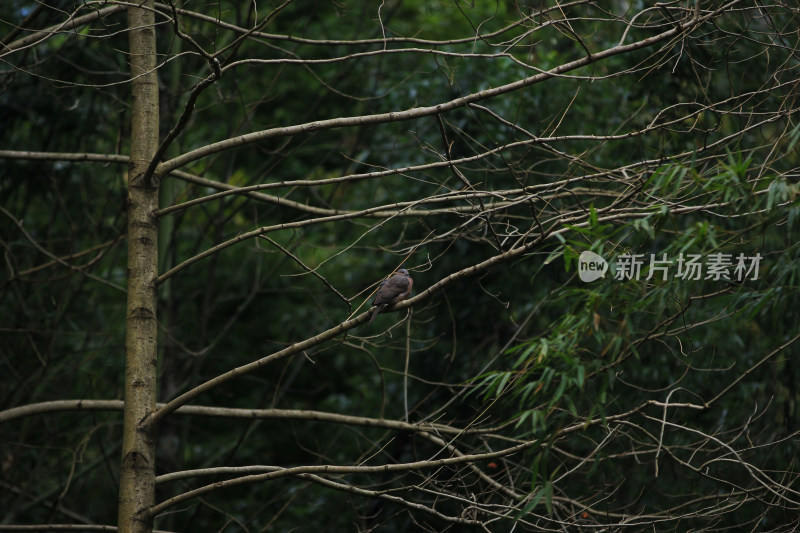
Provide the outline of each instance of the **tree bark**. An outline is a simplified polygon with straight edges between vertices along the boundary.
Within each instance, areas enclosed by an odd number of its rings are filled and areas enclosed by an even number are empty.
[[[131,133],[128,175],[128,277],[127,292],[124,427],[119,495],[118,527],[120,532],[140,533],[153,531],[153,520],[142,517],[141,512],[154,505],[155,483],[155,435],[153,426],[142,422],[156,407],[157,333],[156,310],[157,305],[156,280],[158,272],[158,224],[156,212],[158,208],[158,178],[145,176],[146,170],[158,147],[159,131],[158,83],[156,72],[156,44],[153,7],[153,0],[147,0],[139,7],[129,7],[128,14],[131,79]]]

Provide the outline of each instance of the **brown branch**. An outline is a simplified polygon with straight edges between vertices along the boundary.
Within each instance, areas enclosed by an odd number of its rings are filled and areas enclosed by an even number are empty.
[[[499,87],[487,89],[462,97],[432,106],[414,108],[402,111],[328,119],[290,126],[274,128],[255,132],[210,144],[183,154],[160,164],[156,172],[160,174],[165,174],[197,160],[222,151],[273,138],[310,133],[343,127],[371,125],[410,120],[435,115],[483,100],[525,88],[560,74],[580,68],[607,58],[648,47],[659,42],[670,39],[689,28],[700,24],[739,3],[742,0],[732,0],[713,12],[697,20],[689,22],[683,29],[672,29],[627,45],[618,45],[596,53],[591,56],[565,63],[547,71]]]
[[[166,500],[150,508],[144,515],[148,518],[154,517],[173,506],[202,495],[220,489],[246,484],[262,482],[288,476],[295,476],[302,474],[370,473],[401,472],[439,468],[439,467],[484,461],[495,458],[505,457],[522,451],[538,443],[538,441],[530,441],[498,451],[431,460],[373,466],[350,466],[322,465],[291,467],[259,474],[255,474],[218,482],[191,490]]]

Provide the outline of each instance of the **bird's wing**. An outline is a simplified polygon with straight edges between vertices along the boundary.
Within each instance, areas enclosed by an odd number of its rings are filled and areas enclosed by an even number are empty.
[[[379,305],[384,298],[385,288],[386,284],[390,279],[384,279],[379,285],[378,289],[376,290],[375,297],[373,301],[372,305]]]

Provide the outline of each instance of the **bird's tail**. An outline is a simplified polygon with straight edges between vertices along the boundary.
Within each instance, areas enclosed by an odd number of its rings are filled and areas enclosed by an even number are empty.
[[[367,325],[371,324],[378,314],[382,311],[385,306],[385,304],[383,305],[376,306],[375,310],[372,315],[370,319],[367,323]]]

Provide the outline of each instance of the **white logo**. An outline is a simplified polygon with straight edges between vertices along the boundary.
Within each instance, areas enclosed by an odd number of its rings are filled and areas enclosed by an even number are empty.
[[[578,264],[578,275],[583,282],[591,282],[603,277],[608,269],[608,264],[602,257],[595,253],[587,250],[582,252],[579,257]]]
[[[665,282],[671,274],[674,279],[692,280],[731,281],[759,280],[759,268],[762,257],[759,252],[752,256],[745,256],[742,252],[735,256],[731,253],[710,253],[705,258],[700,254],[685,254],[681,252],[675,260],[668,258],[668,254],[662,253],[660,258],[655,254],[631,254],[625,253],[618,255],[613,263],[614,269],[613,279],[620,281],[641,280],[646,273],[646,281],[655,278]],[[589,251],[582,251],[578,259],[578,274],[581,281],[588,283],[604,277],[609,268],[608,262],[596,253]]]

